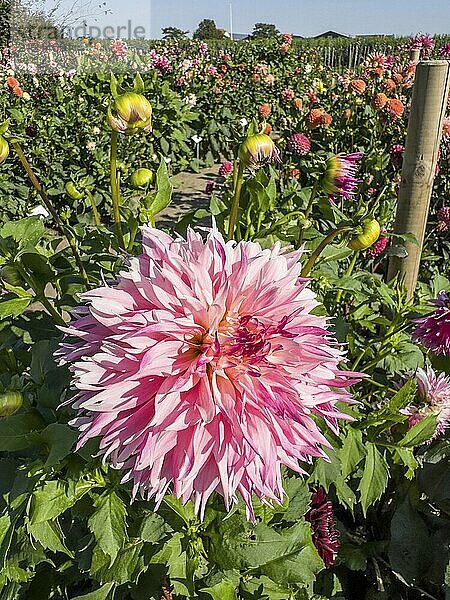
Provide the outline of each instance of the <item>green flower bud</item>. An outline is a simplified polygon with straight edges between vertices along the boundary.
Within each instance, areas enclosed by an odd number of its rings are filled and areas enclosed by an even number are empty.
[[[85,195],[78,190],[73,182],[70,181],[66,183],[65,188],[65,189],[67,193],[71,198],[75,200],[79,200],[83,198],[84,196]]]
[[[111,128],[115,131],[131,135],[141,130],[147,131],[151,131],[151,125],[152,107],[148,100],[141,94],[133,92],[126,92],[115,99],[113,106],[108,109],[108,122]]]
[[[362,224],[363,233],[353,236],[349,242],[348,247],[353,250],[363,250],[368,248],[374,244],[378,239],[381,231],[380,226],[377,220],[373,219],[365,219]]]
[[[20,391],[9,391],[0,394],[0,417],[7,417],[12,415],[16,413],[21,407],[23,403],[23,397]]]
[[[11,265],[4,265],[0,270],[0,278],[7,283],[15,287],[19,287],[23,284],[23,280],[17,268]]]
[[[145,187],[152,183],[154,176],[152,171],[146,168],[138,168],[131,176],[131,185],[135,188]]]
[[[9,153],[9,145],[7,141],[1,136],[0,137],[0,165],[4,162],[5,162],[8,157]]]
[[[257,169],[269,162],[279,159],[278,151],[274,143],[270,137],[263,133],[259,133],[247,137],[241,145],[239,152],[239,159],[244,168]]]

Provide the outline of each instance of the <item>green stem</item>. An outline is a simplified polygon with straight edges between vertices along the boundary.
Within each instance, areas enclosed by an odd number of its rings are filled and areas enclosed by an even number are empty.
[[[311,212],[314,201],[316,197],[320,182],[316,181],[311,191],[311,194],[308,203],[307,207],[304,214],[305,218],[305,222],[307,220]],[[304,228],[305,227],[301,226],[296,246],[298,248],[300,247],[303,241],[304,235]]]
[[[99,213],[96,205],[95,200],[90,190],[86,189],[86,192],[90,201],[90,202],[92,209],[94,220],[96,226],[99,227],[101,226],[101,221]]]
[[[18,142],[14,142],[13,146],[31,182],[34,188],[41,198],[45,206],[52,216],[61,233],[66,239],[70,247],[81,276],[84,282],[86,289],[89,289],[90,285],[88,277],[77,249],[75,241],[72,235],[63,222],[41,185],[33,171]]]
[[[244,178],[243,177],[244,167],[242,163],[239,166],[238,172],[234,189],[234,194],[231,207],[229,224],[228,233],[228,238],[229,240],[233,239],[235,229],[238,215],[239,204],[241,192],[242,187]]]
[[[115,227],[116,238],[120,248],[124,249],[125,245],[123,237],[120,212],[120,192],[118,179],[117,162],[118,132],[112,130],[111,143],[110,166],[111,190],[113,209],[113,216]]]
[[[346,232],[351,231],[352,227],[341,227],[334,230],[327,235],[317,247],[313,252],[307,262],[303,268],[301,272],[301,277],[306,277],[314,266],[316,262],[320,255],[328,244],[332,242],[334,238],[341,234]]]
[[[355,251],[349,266],[345,274],[346,277],[349,277],[352,273],[355,266],[359,251]],[[342,297],[344,291],[343,289],[339,289],[336,295],[335,302],[337,305],[340,301]]]

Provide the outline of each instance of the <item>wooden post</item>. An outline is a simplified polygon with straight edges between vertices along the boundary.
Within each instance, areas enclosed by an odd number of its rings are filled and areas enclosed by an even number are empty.
[[[403,162],[394,233],[399,234],[413,234],[419,245],[406,241],[399,241],[398,245],[403,246],[407,254],[404,258],[392,256],[389,263],[388,281],[398,274],[400,280],[404,280],[409,299],[413,296],[417,281],[432,190],[439,148],[450,85],[450,62],[441,60],[419,62],[417,66]]]
[[[421,53],[420,49],[411,49],[409,55],[411,61],[416,63],[419,62],[420,58],[420,53]]]

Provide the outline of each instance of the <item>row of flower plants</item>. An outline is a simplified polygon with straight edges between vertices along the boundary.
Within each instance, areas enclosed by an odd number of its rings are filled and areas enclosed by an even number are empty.
[[[235,63],[219,52],[220,72],[234,74],[221,83],[205,45],[196,48],[208,58],[183,70],[179,47],[168,46],[152,63],[165,57],[172,67],[149,67],[141,58],[142,75],[108,74],[100,48],[86,44],[86,60],[102,60],[105,73],[57,76],[37,113],[24,84],[40,77],[8,72],[6,119],[0,128],[1,190],[6,197],[20,180],[28,211],[39,203],[39,215],[16,218],[11,208],[0,229],[0,487],[0,593],[2,599],[161,600],[191,598],[225,600],[323,600],[444,598],[449,582],[448,426],[450,417],[450,284],[447,274],[448,128],[444,134],[417,294],[409,301],[400,281],[386,281],[387,259],[403,249],[391,229],[414,69],[406,56],[372,55],[358,72],[337,76],[292,50],[290,35],[267,45],[264,62]],[[209,192],[210,208],[194,210],[173,223],[158,227],[158,215],[169,205],[172,193],[170,167],[183,164],[162,132],[179,127],[180,110],[188,123],[205,123],[195,133],[204,140],[224,141],[211,151],[227,155]],[[191,102],[183,102],[177,79],[192,70],[182,91]],[[127,60],[129,52],[121,41],[112,47]],[[82,137],[91,134],[96,146],[87,151]]]

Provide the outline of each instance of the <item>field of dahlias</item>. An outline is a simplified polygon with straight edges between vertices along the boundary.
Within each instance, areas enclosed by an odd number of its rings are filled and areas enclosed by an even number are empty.
[[[215,44],[157,42],[130,47],[123,40],[4,48],[0,59],[0,600],[443,600],[450,597],[450,440],[450,102],[444,119],[418,282],[412,299],[399,277],[387,278],[391,257],[405,258],[405,243],[418,241],[393,230],[417,63],[414,59],[450,59],[450,40],[420,34],[409,40],[371,41],[370,51],[339,43],[328,47],[300,45],[286,34],[268,41]],[[167,217],[176,174],[218,166],[218,176],[206,182],[209,204],[171,219]]]

